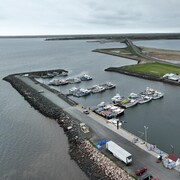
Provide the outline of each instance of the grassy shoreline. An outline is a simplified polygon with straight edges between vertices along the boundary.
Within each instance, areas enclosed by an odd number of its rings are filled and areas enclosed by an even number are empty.
[[[163,78],[164,75],[170,73],[176,74],[180,74],[180,65],[178,64],[174,64],[169,59],[173,60],[180,61],[180,51],[176,50],[169,50],[153,48],[143,47],[139,47],[133,44],[131,40],[127,39],[123,42],[128,46],[125,48],[118,48],[100,49],[96,49],[92,51],[96,52],[112,55],[121,57],[135,60],[137,61],[137,65],[132,65],[120,67],[110,67],[106,69],[105,70],[105,71],[109,71],[121,73],[146,79],[160,81],[180,86],[180,83]],[[164,60],[168,60],[170,61],[162,61]]]
[[[154,63],[139,64],[135,65],[127,66],[123,67],[125,70],[136,73],[140,73],[144,74],[151,75],[159,77],[161,77],[165,74],[170,73],[176,74],[180,74],[180,68],[177,66],[169,64],[159,63],[160,62],[156,62]]]

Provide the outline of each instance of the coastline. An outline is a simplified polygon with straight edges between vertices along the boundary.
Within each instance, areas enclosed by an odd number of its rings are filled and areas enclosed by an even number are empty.
[[[14,35],[10,36],[6,35],[4,36],[0,36],[0,38],[47,38],[47,40],[75,40],[98,39],[105,39],[114,40],[114,41],[118,40],[118,41],[122,39],[127,38],[138,40],[138,39],[142,40],[146,40],[163,39],[180,39],[180,33],[126,33],[122,34],[72,34],[58,35],[60,34],[50,35],[47,34],[43,35]]]
[[[40,93],[39,93],[34,89],[17,77],[18,74],[14,74],[8,76],[2,79],[11,84],[24,98],[28,103],[42,114],[50,118],[55,120],[63,129],[68,138],[69,146],[69,153],[71,157],[79,166],[86,174],[90,179],[105,179],[117,179],[121,178],[129,180],[133,179],[129,174],[117,166],[111,161],[98,151],[93,145],[89,139],[93,136],[92,132],[85,134],[82,133],[79,125],[79,121],[71,116],[62,109],[46,98]],[[41,86],[45,86],[44,88],[46,88],[64,100],[72,106],[77,104],[69,99],[67,96],[60,94],[55,90],[50,89],[46,86],[41,84]],[[70,126],[73,129],[69,129]],[[29,78],[32,80],[34,78]],[[111,170],[114,169],[114,171]],[[27,73],[22,73],[25,74]]]
[[[171,63],[172,62],[163,61],[154,57],[149,56],[148,53],[156,53],[158,52],[160,54],[168,57],[168,55],[173,57],[172,55],[177,58],[179,57],[180,51],[160,49],[156,49],[144,47],[139,47],[133,44],[131,40],[127,39],[126,39],[122,42],[124,43],[128,46],[125,48],[114,48],[102,49],[98,49],[92,50],[92,52],[96,52],[125,58],[130,59],[137,61],[137,64],[143,64],[147,65],[152,63],[160,63],[165,65],[169,65],[177,66],[179,69],[179,66],[180,65]],[[136,77],[150,80],[157,81],[173,85],[180,86],[180,84],[178,81],[174,81],[170,80],[167,78],[163,78],[163,76],[161,75],[159,75],[147,72],[148,71],[140,72],[132,70],[128,70],[128,67],[134,67],[137,65],[129,65],[131,66],[114,67],[110,67],[105,69],[105,71],[114,72]],[[166,54],[161,54],[162,52],[166,52]],[[172,52],[175,53],[177,54],[172,54]],[[152,51],[153,49],[154,51],[154,52]],[[165,72],[168,73],[170,72]]]

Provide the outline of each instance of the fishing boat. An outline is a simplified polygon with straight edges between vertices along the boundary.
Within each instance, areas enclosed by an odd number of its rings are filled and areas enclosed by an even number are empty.
[[[155,100],[163,97],[165,95],[161,92],[157,92],[159,91],[155,92],[152,96],[152,99]]]
[[[121,94],[117,93],[116,95],[111,98],[111,99],[113,103],[117,103],[123,100],[125,97],[119,95]]]
[[[106,90],[105,88],[99,85],[95,85],[91,88],[90,89],[93,94],[102,92]]]
[[[153,100],[158,99],[163,97],[165,95],[163,93],[148,87],[147,86],[146,90],[140,93],[141,94],[151,97],[152,97]]]
[[[145,95],[141,95],[138,100],[139,105],[140,104],[143,104],[148,102],[152,100],[152,97],[147,96]]]
[[[132,99],[137,99],[138,98],[138,94],[134,93],[130,93],[129,98]]]
[[[58,86],[59,84],[59,80],[57,79],[52,79],[54,80],[50,80],[48,84],[49,85]]]
[[[111,82],[106,82],[105,84],[99,85],[105,88],[106,90],[115,88],[117,86]]]
[[[73,87],[70,89],[69,90],[69,94],[71,94],[75,93],[78,89],[79,88]]]
[[[78,97],[86,96],[90,94],[92,92],[90,90],[81,88],[77,88],[77,90],[76,88],[72,94],[73,96]],[[72,90],[71,91],[72,93]]]
[[[126,103],[122,105],[124,106],[122,107],[129,108],[138,104],[138,100],[133,99],[129,99],[130,100]]]
[[[67,80],[62,80],[64,79],[60,80],[59,81],[59,85],[65,85],[69,83]]]
[[[99,115],[103,116],[104,118],[109,119],[115,118],[121,115],[122,113],[123,115],[124,109],[124,108],[116,106],[112,104],[107,103],[109,104],[104,103],[106,102],[102,102],[96,107],[98,108],[94,109],[94,112],[98,114]]]
[[[79,78],[70,78],[66,79],[67,82],[71,84],[80,83],[81,81],[81,79]]]
[[[82,74],[84,75],[80,76],[81,81],[87,81],[92,80],[92,77],[87,74]]]

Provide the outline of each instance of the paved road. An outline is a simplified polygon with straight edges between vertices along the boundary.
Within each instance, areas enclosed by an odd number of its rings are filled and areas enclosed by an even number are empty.
[[[133,155],[133,165],[131,166],[126,166],[122,163],[120,163],[129,173],[133,174],[136,168],[141,167],[145,165],[148,167],[148,172],[152,174],[156,177],[158,177],[162,180],[178,180],[180,179],[180,175],[177,171],[173,170],[169,170],[163,167],[162,163],[157,164],[156,162],[156,158],[150,154],[140,148],[134,144],[123,137],[124,135],[129,136],[125,132],[121,130],[117,130],[115,126],[111,125],[109,125],[100,117],[94,114],[93,112],[89,115],[85,115],[82,111],[81,107],[80,106],[74,107],[71,106],[61,99],[55,94],[42,87],[38,84],[35,84],[33,81],[26,77],[20,77],[19,75],[19,78],[32,87],[38,91],[42,90],[45,92],[41,94],[63,109],[69,114],[82,122],[84,122],[97,134],[96,138],[101,139],[103,138],[110,139],[115,142]]]
[[[135,54],[143,58],[148,59],[153,61],[157,61],[157,59],[151,57],[142,53],[137,46],[134,45],[131,40],[127,39],[126,38],[125,42],[127,46],[131,48],[134,53]]]
[[[135,54],[139,56],[140,57],[144,58],[146,60],[155,61],[161,63],[173,65],[175,65],[174,63],[166,61],[161,61],[163,60],[153,57],[152,57],[146,54],[142,53],[138,47],[139,46],[134,45],[131,40],[127,39],[123,42],[127,45],[127,46],[131,48],[134,53]],[[177,65],[179,64],[175,64]]]

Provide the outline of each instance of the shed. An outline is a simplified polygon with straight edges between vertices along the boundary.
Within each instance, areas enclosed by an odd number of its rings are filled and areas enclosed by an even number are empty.
[[[168,159],[174,162],[175,162],[176,167],[177,166],[180,165],[180,159],[173,154],[172,153],[168,155]]]

